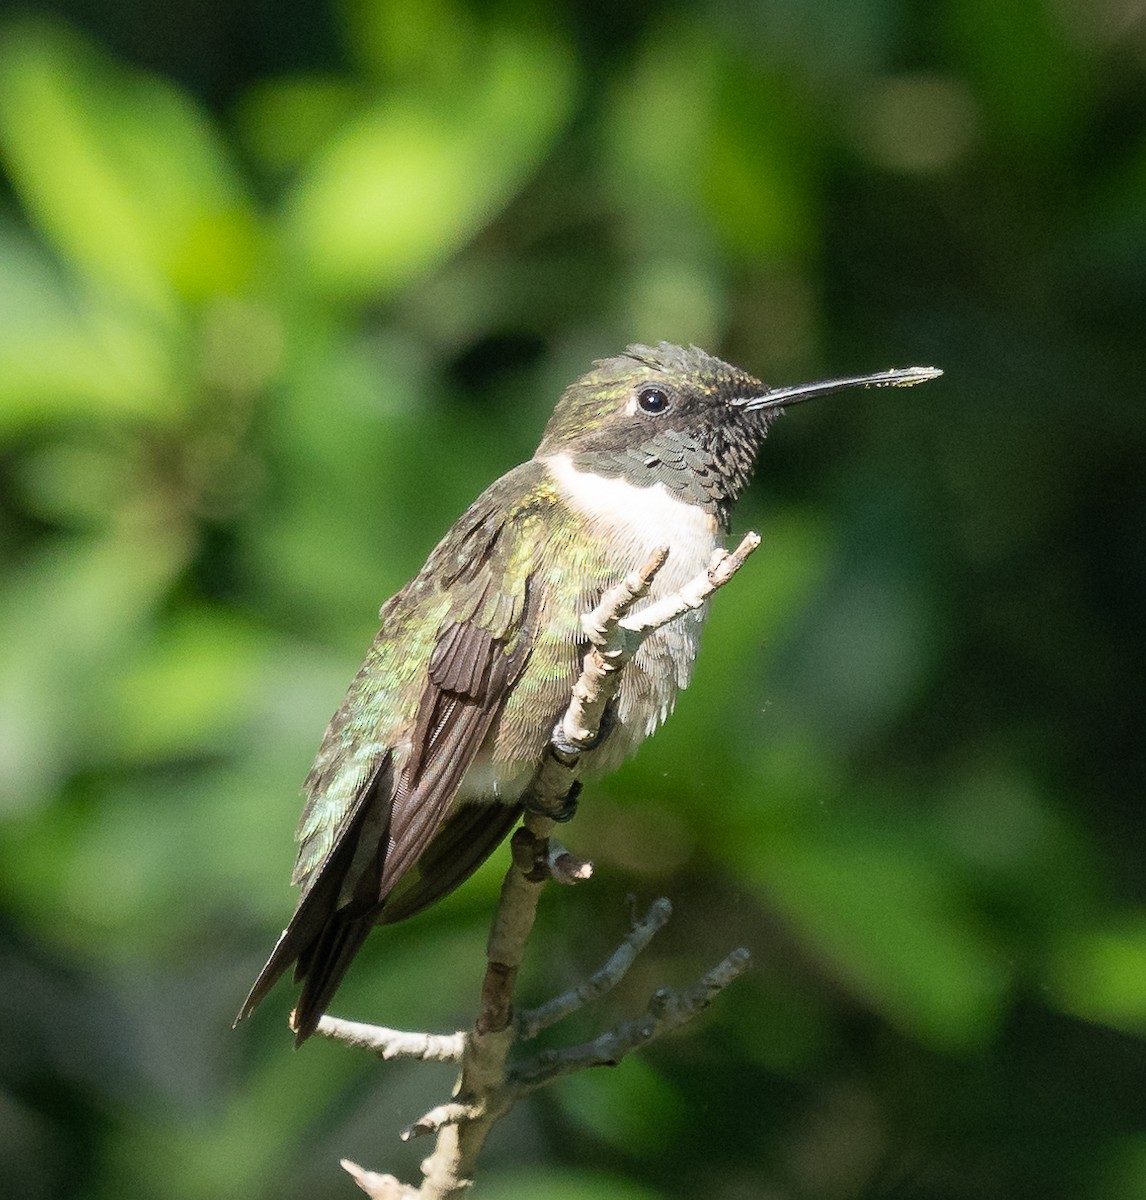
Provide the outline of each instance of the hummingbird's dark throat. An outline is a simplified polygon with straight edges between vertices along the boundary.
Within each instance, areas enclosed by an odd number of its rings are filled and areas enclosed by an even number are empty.
[[[592,446],[572,453],[569,460],[576,470],[611,478],[619,478],[636,487],[646,488],[661,484],[674,498],[712,513],[722,528],[727,528],[733,504],[750,479],[763,436],[774,415],[733,409],[724,420],[704,430],[662,427],[635,445]]]

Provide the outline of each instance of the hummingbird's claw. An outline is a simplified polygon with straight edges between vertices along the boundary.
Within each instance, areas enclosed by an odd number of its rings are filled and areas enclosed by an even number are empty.
[[[557,806],[546,804],[531,804],[527,799],[524,805],[526,811],[538,816],[544,817],[559,823],[565,823],[569,821],[575,816],[578,806],[579,797],[583,784],[579,781],[575,781]]]
[[[567,823],[575,816],[579,802],[579,797],[583,784],[578,780],[573,783],[563,799],[560,811],[553,814],[552,819],[558,823]]]

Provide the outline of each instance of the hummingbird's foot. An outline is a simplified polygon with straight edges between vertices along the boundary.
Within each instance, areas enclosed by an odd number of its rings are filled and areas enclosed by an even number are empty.
[[[553,803],[532,803],[527,799],[524,804],[526,811],[538,816],[544,817],[559,823],[565,823],[569,821],[575,816],[578,806],[579,797],[583,784],[579,781],[575,781],[565,795]]]

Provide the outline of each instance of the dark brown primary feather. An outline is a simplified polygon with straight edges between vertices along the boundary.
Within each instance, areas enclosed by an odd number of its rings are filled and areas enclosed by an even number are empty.
[[[387,895],[398,880],[413,866],[444,818],[465,772],[485,737],[496,713],[496,707],[438,692],[435,696],[425,698],[423,704],[431,712],[434,723],[426,753],[422,755],[418,774],[406,777],[394,801],[389,847],[380,884],[381,894]]]
[[[459,696],[474,698],[480,696],[486,691],[491,665],[493,660],[490,643],[495,640],[489,632],[466,622],[459,622],[448,628],[440,638],[432,655],[429,668],[430,679],[440,690]]]
[[[521,806],[516,804],[466,803],[458,807],[448,815],[417,862],[417,872],[408,873],[388,899],[379,919],[382,924],[395,923],[417,914],[455,889],[486,860],[512,829],[521,815]]]
[[[464,775],[528,659],[535,605],[530,603],[528,582],[525,600],[513,643],[469,621],[454,624],[441,633],[430,662],[429,679],[418,708],[412,755],[394,800],[389,849],[381,883],[382,895],[387,895],[400,878],[415,864],[443,822]]]

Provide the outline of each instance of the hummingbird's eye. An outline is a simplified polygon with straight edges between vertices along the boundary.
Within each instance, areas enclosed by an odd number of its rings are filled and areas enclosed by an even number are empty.
[[[638,393],[637,400],[639,407],[644,411],[651,414],[657,414],[662,413],[668,409],[670,405],[669,395],[665,390],[655,387],[645,387]]]

